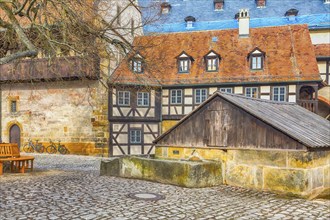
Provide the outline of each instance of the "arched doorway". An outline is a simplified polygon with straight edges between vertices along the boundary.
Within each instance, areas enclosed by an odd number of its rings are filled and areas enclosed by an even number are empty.
[[[20,135],[21,137],[20,129],[18,125],[15,124],[11,126],[9,130],[9,142],[12,143],[17,143],[20,149]]]

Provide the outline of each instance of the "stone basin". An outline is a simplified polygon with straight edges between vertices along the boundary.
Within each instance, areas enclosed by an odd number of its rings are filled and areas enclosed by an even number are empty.
[[[180,186],[192,188],[215,186],[223,184],[223,179],[222,174],[221,163],[217,162],[193,161],[184,161],[170,160],[146,158],[134,156],[106,159],[101,162],[101,169],[100,174],[103,175],[120,177],[141,179]]]

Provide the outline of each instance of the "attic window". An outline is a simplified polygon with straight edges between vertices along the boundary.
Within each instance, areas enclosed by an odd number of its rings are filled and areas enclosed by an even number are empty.
[[[330,0],[324,0],[324,4],[330,4]]]
[[[286,11],[285,15],[286,17],[291,16],[297,16],[297,15],[299,11],[296,9],[288,9],[290,10]]]
[[[191,63],[193,60],[193,58],[184,52],[183,52],[177,57],[178,63],[178,72],[181,73],[189,73],[190,71]]]
[[[131,61],[131,67],[133,72],[138,73],[143,73],[143,59],[141,55],[137,54],[138,55],[135,55],[133,59]]]
[[[204,56],[206,67],[206,71],[210,72],[214,72],[218,71],[219,67],[219,64],[220,56],[212,50],[208,53],[208,54]]]
[[[262,8],[266,7],[266,0],[256,0],[256,4],[257,8]]]
[[[214,0],[214,9],[215,11],[219,11],[223,10],[224,4],[224,0]]]
[[[250,69],[253,70],[262,70],[264,66],[265,53],[260,50],[257,48],[250,53],[248,57],[250,65]]]
[[[169,3],[165,2],[164,1],[161,5],[161,14],[168,14],[169,13],[171,9],[171,5]]]
[[[192,16],[188,16],[184,19],[186,23],[186,27],[189,28],[193,28],[194,24],[196,21],[196,19]]]

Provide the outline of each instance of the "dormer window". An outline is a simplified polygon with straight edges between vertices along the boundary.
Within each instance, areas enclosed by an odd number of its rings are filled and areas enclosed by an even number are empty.
[[[262,70],[264,66],[264,62],[265,54],[264,52],[257,48],[250,53],[248,57],[250,64],[250,69],[253,70]]]
[[[288,19],[290,21],[294,21],[296,20],[296,16],[297,16],[299,11],[296,9],[288,9],[290,10],[286,11],[285,15]]]
[[[257,8],[262,8],[266,7],[266,0],[256,0],[256,4]]]
[[[193,28],[194,24],[196,20],[193,16],[188,16],[184,19],[186,23],[186,28]]]
[[[206,71],[210,72],[214,72],[218,71],[219,67],[219,63],[220,57],[217,53],[212,50],[208,53],[208,54],[204,56],[206,67]]]
[[[137,73],[142,73],[143,72],[142,69],[142,61],[140,60],[133,60],[133,71]]]
[[[133,72],[138,73],[143,73],[143,57],[142,59],[141,55],[137,54],[131,61],[131,67]]]
[[[224,4],[224,0],[214,0],[214,9],[215,11],[219,11],[223,10]]]
[[[330,0],[324,0],[324,4],[330,4]]]
[[[177,57],[178,63],[178,72],[181,73],[189,73],[190,71],[191,62],[193,61],[193,58],[184,52],[183,52]]]
[[[169,3],[165,2],[164,1],[161,5],[161,13],[164,14],[168,14],[169,13],[171,9],[171,5]]]

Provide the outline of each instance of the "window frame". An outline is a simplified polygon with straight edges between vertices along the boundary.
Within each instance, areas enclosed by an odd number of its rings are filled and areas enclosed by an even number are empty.
[[[173,105],[179,105],[183,104],[183,90],[181,89],[171,89],[170,92],[170,104]],[[181,93],[180,102],[178,102],[178,91],[182,92]],[[175,102],[173,102],[173,92],[175,92]]]
[[[132,144],[141,144],[143,143],[142,136],[143,138],[142,131],[141,129],[140,129],[130,129],[129,134],[129,143]],[[134,136],[133,134],[134,132]],[[139,137],[139,141],[138,139]],[[138,134],[140,135],[137,135]]]
[[[244,90],[244,96],[246,97],[253,98],[259,98],[259,87],[255,87],[253,86],[251,87],[245,87]],[[247,90],[250,89],[256,89],[257,96],[255,97],[253,96],[253,92],[252,94],[251,92],[252,96],[247,96]]]
[[[130,106],[131,93],[132,92],[128,91],[122,90],[124,91],[117,91],[117,105],[120,106]],[[120,97],[122,93],[123,97],[122,96],[123,103],[120,103],[120,99],[121,99]],[[128,94],[128,97],[126,97],[126,94]],[[126,100],[128,100],[128,103],[126,103]]]
[[[219,69],[219,58],[216,56],[207,56],[205,57],[206,63],[206,71],[209,72],[217,72]],[[215,60],[215,65],[214,63],[215,69],[209,69],[209,61],[212,61],[210,60]]]
[[[218,89],[220,90],[218,91],[223,92],[233,94],[233,88],[231,87],[222,87]],[[232,92],[227,92],[227,90],[230,90]],[[224,90],[226,91],[221,91]]]
[[[143,65],[143,61],[140,59],[132,59],[132,71],[135,73],[142,73],[144,72]]]
[[[17,113],[18,111],[17,107],[18,105],[18,104],[16,99],[12,99],[14,100],[10,100],[10,113]],[[15,102],[14,108],[15,108],[13,112],[13,105]]]
[[[198,89],[194,89],[194,103],[196,104],[200,104],[204,102],[208,97],[208,89],[206,88],[196,88]],[[200,95],[199,99],[200,99],[198,103],[197,101],[197,91],[200,91]],[[205,94],[203,98],[203,96],[202,91],[205,91]],[[202,99],[204,98],[204,100]]]
[[[146,107],[150,106],[150,93],[148,92],[138,92],[137,95],[137,106],[140,107]],[[145,104],[145,102],[143,101],[147,100],[147,104]],[[141,95],[143,97],[138,97]],[[141,104],[138,102],[141,101]],[[147,95],[147,97],[144,96]]]
[[[287,100],[287,87],[285,86],[273,86],[272,89],[272,100],[275,101],[282,102],[286,102]],[[280,89],[283,88],[284,88],[284,90],[283,94],[282,94],[281,93]],[[278,89],[279,93],[277,94],[275,94],[275,89]],[[275,95],[279,96],[278,97],[278,100],[275,100]],[[284,97],[283,100],[279,100],[281,99],[281,95]]]
[[[188,58],[179,58],[178,61],[178,73],[190,73],[190,59]],[[181,65],[183,62],[187,62],[187,70],[182,70],[181,72],[181,66],[183,65]]]
[[[263,70],[264,63],[264,59],[262,54],[261,53],[259,54],[252,54],[250,58],[250,69],[253,70]],[[260,66],[258,69],[258,63],[257,61],[256,63],[256,67],[254,67],[254,62],[253,62],[254,60],[258,61],[258,58],[260,58]]]

